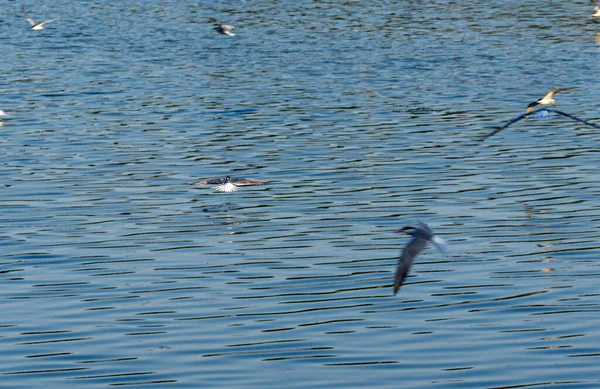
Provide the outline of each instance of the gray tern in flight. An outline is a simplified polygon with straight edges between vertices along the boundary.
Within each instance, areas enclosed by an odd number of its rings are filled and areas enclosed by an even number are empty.
[[[243,178],[233,179],[228,175],[225,179],[217,178],[212,178],[206,179],[189,184],[196,186],[215,185],[219,185],[214,188],[221,192],[233,192],[237,191],[239,186],[250,186],[263,185],[267,183],[267,181],[260,180],[256,179],[251,179]]]
[[[32,28],[32,30],[41,30],[43,29],[45,24],[53,22],[60,19],[61,18],[56,18],[49,20],[43,22],[38,24],[28,15],[24,8],[21,9],[21,10],[27,21],[31,24]]]
[[[214,27],[213,30],[216,30],[218,33],[230,36],[234,36],[236,35],[232,32],[235,28],[233,25],[221,24]]]
[[[528,112],[513,119],[501,127],[482,137],[481,142],[503,130],[513,124],[523,119],[526,119],[530,117],[539,119],[543,119],[552,117],[552,113],[558,114],[571,119],[592,127],[596,128],[600,128],[600,126],[596,124],[583,120],[574,116],[557,110],[547,109],[544,108]]]
[[[446,254],[446,245],[443,239],[434,234],[432,230],[425,223],[419,223],[419,227],[405,227],[397,231],[399,233],[405,233],[413,237],[404,248],[400,256],[395,276],[394,290],[394,295],[396,295],[408,273],[415,257],[426,247],[429,242],[433,243],[434,245],[442,254]]]
[[[537,100],[531,103],[527,106],[526,113],[527,113],[531,112],[534,108],[536,106],[540,104],[546,105],[549,104],[553,104],[556,102],[553,97],[557,93],[561,91],[564,91],[573,89],[576,87],[568,87],[564,88],[560,88],[554,89],[548,92],[544,97]]]

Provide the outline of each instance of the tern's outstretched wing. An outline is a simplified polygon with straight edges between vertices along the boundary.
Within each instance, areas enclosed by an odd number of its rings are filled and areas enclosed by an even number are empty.
[[[224,184],[227,182],[226,181],[220,178],[210,178],[191,183],[190,185],[198,186],[211,185],[217,185]]]
[[[555,94],[559,92],[564,91],[575,89],[577,87],[566,87],[564,88],[557,88],[550,91],[545,95],[543,99],[552,99]]]
[[[60,17],[59,17],[49,20],[43,22],[38,25],[41,27],[45,25],[45,24],[53,22],[60,19]]]
[[[394,295],[397,293],[401,286],[408,273],[413,262],[415,257],[424,249],[428,242],[428,241],[420,237],[416,236],[406,245],[401,254],[398,262],[395,277],[394,290]]]
[[[35,26],[36,23],[35,22],[27,13],[23,7],[21,10],[26,19],[31,25],[32,27]]]
[[[257,179],[237,178],[238,179],[233,179],[232,181],[235,185],[242,186],[244,186],[263,185],[267,183],[267,181]]]

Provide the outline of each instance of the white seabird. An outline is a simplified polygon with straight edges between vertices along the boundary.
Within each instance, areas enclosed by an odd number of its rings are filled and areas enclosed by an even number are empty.
[[[206,179],[189,184],[196,186],[215,185],[219,185],[215,187],[215,189],[222,192],[233,192],[237,191],[239,186],[250,186],[263,185],[267,183],[267,181],[260,180],[256,179],[238,178],[232,180],[230,176],[226,176],[225,179],[217,178],[212,178]]]
[[[27,13],[23,7],[21,10],[27,21],[31,24],[32,28],[32,30],[42,30],[44,25],[48,23],[50,23],[60,19],[60,17],[45,21],[41,23],[37,24],[36,23]]]
[[[561,91],[572,90],[570,89],[575,89],[575,87],[569,87],[565,88],[560,88],[554,89],[550,91],[542,98],[535,101],[531,103],[527,106],[526,113],[528,113],[532,111],[536,105],[542,104],[545,105],[549,104],[553,104],[556,102],[553,98],[555,94]]]
[[[234,36],[236,35],[232,32],[235,28],[233,25],[221,24],[214,27],[213,30],[216,30],[218,33],[230,36]]]

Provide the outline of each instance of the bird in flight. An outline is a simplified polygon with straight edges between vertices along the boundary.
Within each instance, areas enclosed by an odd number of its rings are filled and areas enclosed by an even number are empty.
[[[212,178],[206,179],[189,184],[196,186],[215,185],[219,185],[214,188],[221,192],[234,192],[238,190],[240,186],[250,186],[263,185],[267,183],[267,181],[260,180],[256,179],[251,179],[243,178],[233,179],[229,176],[226,176],[225,179],[217,178]]]
[[[545,105],[549,104],[553,104],[556,102],[553,98],[555,94],[559,92],[568,90],[575,89],[575,87],[567,87],[565,88],[560,88],[554,89],[548,92],[544,97],[537,100],[529,104],[526,109],[526,113],[527,113],[531,112],[534,108],[536,106],[540,104],[544,104]]]
[[[31,24],[32,28],[32,30],[42,30],[44,25],[48,23],[50,23],[60,19],[61,18],[56,18],[49,20],[43,22],[38,24],[28,15],[24,8],[21,9],[21,10],[27,21]]]
[[[398,233],[405,233],[413,237],[406,245],[401,253],[398,263],[396,272],[393,293],[396,295],[408,273],[415,257],[426,247],[429,242],[433,243],[436,248],[443,254],[447,254],[446,245],[444,240],[433,233],[429,226],[424,223],[420,222],[418,227],[405,227],[395,232]]]
[[[221,24],[214,27],[213,30],[216,30],[218,33],[223,34],[230,36],[234,36],[236,35],[232,32],[235,28],[233,25]]]
[[[547,109],[544,108],[528,112],[517,117],[513,119],[501,127],[500,127],[486,135],[481,138],[481,141],[484,141],[488,138],[494,135],[520,120],[530,118],[528,117],[543,119],[552,117],[552,113],[558,114],[571,119],[592,127],[596,128],[600,128],[600,126],[596,124],[592,123],[576,117],[572,115],[557,110]]]

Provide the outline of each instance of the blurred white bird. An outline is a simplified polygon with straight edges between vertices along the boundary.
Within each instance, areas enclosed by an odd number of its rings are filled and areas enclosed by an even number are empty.
[[[61,18],[56,18],[49,20],[43,22],[38,24],[28,15],[24,8],[21,9],[21,10],[27,21],[31,24],[32,28],[32,30],[42,30],[44,25],[48,23],[50,23],[60,19]]]
[[[215,187],[215,189],[222,192],[233,192],[237,191],[239,186],[248,186],[263,185],[267,183],[267,181],[260,180],[256,179],[252,179],[240,178],[232,180],[230,176],[226,176],[225,179],[217,178],[212,178],[206,179],[189,184],[196,186],[215,185],[219,185]]]
[[[561,91],[572,90],[570,89],[575,89],[575,87],[569,87],[565,88],[560,88],[554,89],[548,92],[544,97],[537,100],[531,103],[527,106],[526,113],[528,113],[532,111],[536,105],[542,104],[546,105],[549,104],[553,104],[556,102],[553,98],[555,94]]]
[[[214,27],[213,30],[216,30],[218,33],[223,34],[230,36],[235,36],[235,35],[232,31],[236,28],[232,25],[222,24]]]
[[[395,276],[394,290],[394,295],[396,295],[408,273],[415,257],[426,247],[429,242],[433,243],[436,248],[443,254],[447,254],[446,245],[443,239],[434,234],[432,230],[424,223],[419,223],[419,227],[405,227],[397,231],[397,233],[405,233],[413,237],[412,238],[403,249],[400,256]]]

